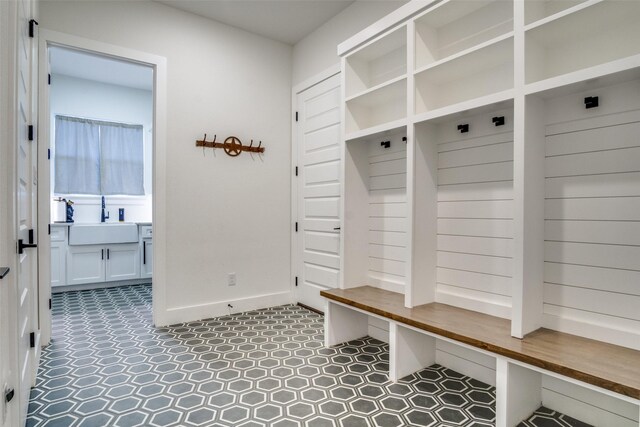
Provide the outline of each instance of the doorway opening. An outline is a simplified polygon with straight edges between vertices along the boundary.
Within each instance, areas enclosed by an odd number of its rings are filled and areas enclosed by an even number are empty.
[[[129,286],[153,286],[154,108],[154,67],[136,62],[64,46],[47,46],[48,67],[48,153],[49,163],[47,192],[50,230],[50,288],[53,314],[62,309],[63,293]],[[52,336],[57,334],[56,328],[64,326],[52,322]]]

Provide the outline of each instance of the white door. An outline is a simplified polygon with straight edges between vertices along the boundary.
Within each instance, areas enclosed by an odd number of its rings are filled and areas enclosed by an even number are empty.
[[[29,22],[33,14],[33,3],[28,0],[17,1],[18,12],[17,69],[17,161],[16,169],[17,199],[17,238],[25,244],[35,244],[37,240],[36,226],[37,222],[37,137],[34,130],[29,132],[29,126],[36,123],[35,81],[37,73],[36,39],[29,36]],[[39,339],[37,279],[37,250],[31,247],[26,247],[18,253],[17,277],[18,337],[18,371],[20,387],[20,423],[24,426],[29,399],[30,387],[34,385],[39,353]],[[33,32],[37,36],[37,30],[34,25]]]
[[[69,246],[67,258],[67,265],[66,272],[68,285],[72,285],[101,282],[105,281],[105,269],[106,251],[104,246],[88,245],[81,245],[79,246]]]
[[[296,251],[298,284],[297,291],[297,301],[319,310],[324,310],[324,302],[319,293],[322,289],[338,288],[340,255],[340,172],[341,168],[340,149],[340,76],[336,75],[304,91],[297,96],[298,117],[296,142],[298,155],[297,200],[298,235]]]
[[[143,239],[142,255],[141,262],[141,278],[151,278],[153,271],[153,239]]]
[[[140,264],[139,243],[132,243],[130,244],[125,244],[109,245],[105,247],[106,253],[106,272],[105,281],[114,281],[136,279],[140,278]]]

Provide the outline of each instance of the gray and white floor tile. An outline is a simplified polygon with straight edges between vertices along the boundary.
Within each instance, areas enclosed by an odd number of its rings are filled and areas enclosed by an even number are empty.
[[[323,347],[323,316],[297,306],[282,306],[162,328],[153,327],[151,317],[151,288],[148,284],[116,288],[55,294],[53,302],[53,341],[43,352],[36,387],[32,390],[28,427],[99,426],[278,426],[392,427],[397,426],[493,426],[495,421],[495,388],[438,365],[432,366],[407,377],[395,384],[388,381],[388,346],[368,336],[330,349]],[[543,425],[532,421],[527,427]]]

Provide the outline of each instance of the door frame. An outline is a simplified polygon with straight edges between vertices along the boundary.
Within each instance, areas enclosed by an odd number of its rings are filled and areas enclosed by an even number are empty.
[[[296,277],[300,276],[299,265],[299,252],[301,249],[301,241],[300,236],[295,230],[295,223],[298,219],[298,206],[299,188],[298,181],[295,170],[298,165],[298,157],[299,153],[298,146],[299,142],[298,137],[298,123],[296,119],[296,114],[299,110],[299,106],[297,100],[299,94],[324,81],[341,73],[341,65],[338,63],[333,66],[292,87],[292,99],[291,103],[292,107],[291,134],[291,203],[291,272],[290,276],[291,290],[295,302],[298,303],[298,290],[296,287]]]
[[[39,87],[38,110],[39,114],[38,123],[38,179],[40,187],[48,190],[38,192],[38,228],[43,231],[47,230],[50,222],[50,162],[48,158],[50,135],[50,112],[49,103],[50,87],[48,83],[48,48],[54,46],[64,47],[150,66],[154,72],[153,92],[152,173],[153,190],[152,219],[154,230],[154,272],[152,292],[153,306],[153,323],[163,327],[166,323],[166,222],[166,150],[167,132],[166,128],[167,108],[167,61],[165,57],[42,28],[39,33],[39,44],[38,48],[39,62],[38,81]],[[51,339],[51,313],[49,309],[49,300],[51,296],[50,273],[51,265],[50,250],[50,236],[45,232],[40,232],[38,246],[39,269],[38,278],[41,345],[47,345]]]
[[[0,425],[10,426],[17,425],[20,415],[18,411],[20,391],[18,360],[17,285],[17,264],[16,245],[17,241],[16,222],[16,175],[17,125],[16,121],[17,113],[16,103],[17,99],[17,66],[16,59],[18,27],[16,2],[0,2],[0,64],[0,266],[10,268],[10,272],[0,281],[0,293],[4,293],[4,298],[0,298],[0,338],[3,342],[0,364],[0,390],[2,397],[0,404]],[[5,387],[14,389],[16,394],[12,403],[7,403],[4,397]],[[3,422],[3,414],[6,410],[6,418]]]

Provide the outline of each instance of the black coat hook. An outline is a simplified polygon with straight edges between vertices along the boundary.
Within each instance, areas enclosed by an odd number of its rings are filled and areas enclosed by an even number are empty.
[[[381,146],[385,148],[389,148],[391,143],[391,141],[382,141],[381,144]]]
[[[597,96],[592,96],[590,97],[585,97],[584,100],[585,108],[587,109],[594,108],[599,106],[599,97]]]
[[[405,135],[403,138],[402,136],[402,141],[406,143],[407,143],[407,138]]]
[[[495,126],[501,126],[505,124],[505,117],[503,116],[492,117],[492,122],[493,122]]]
[[[469,132],[469,124],[462,124],[457,126],[458,131],[460,131],[460,133],[465,133]]]

